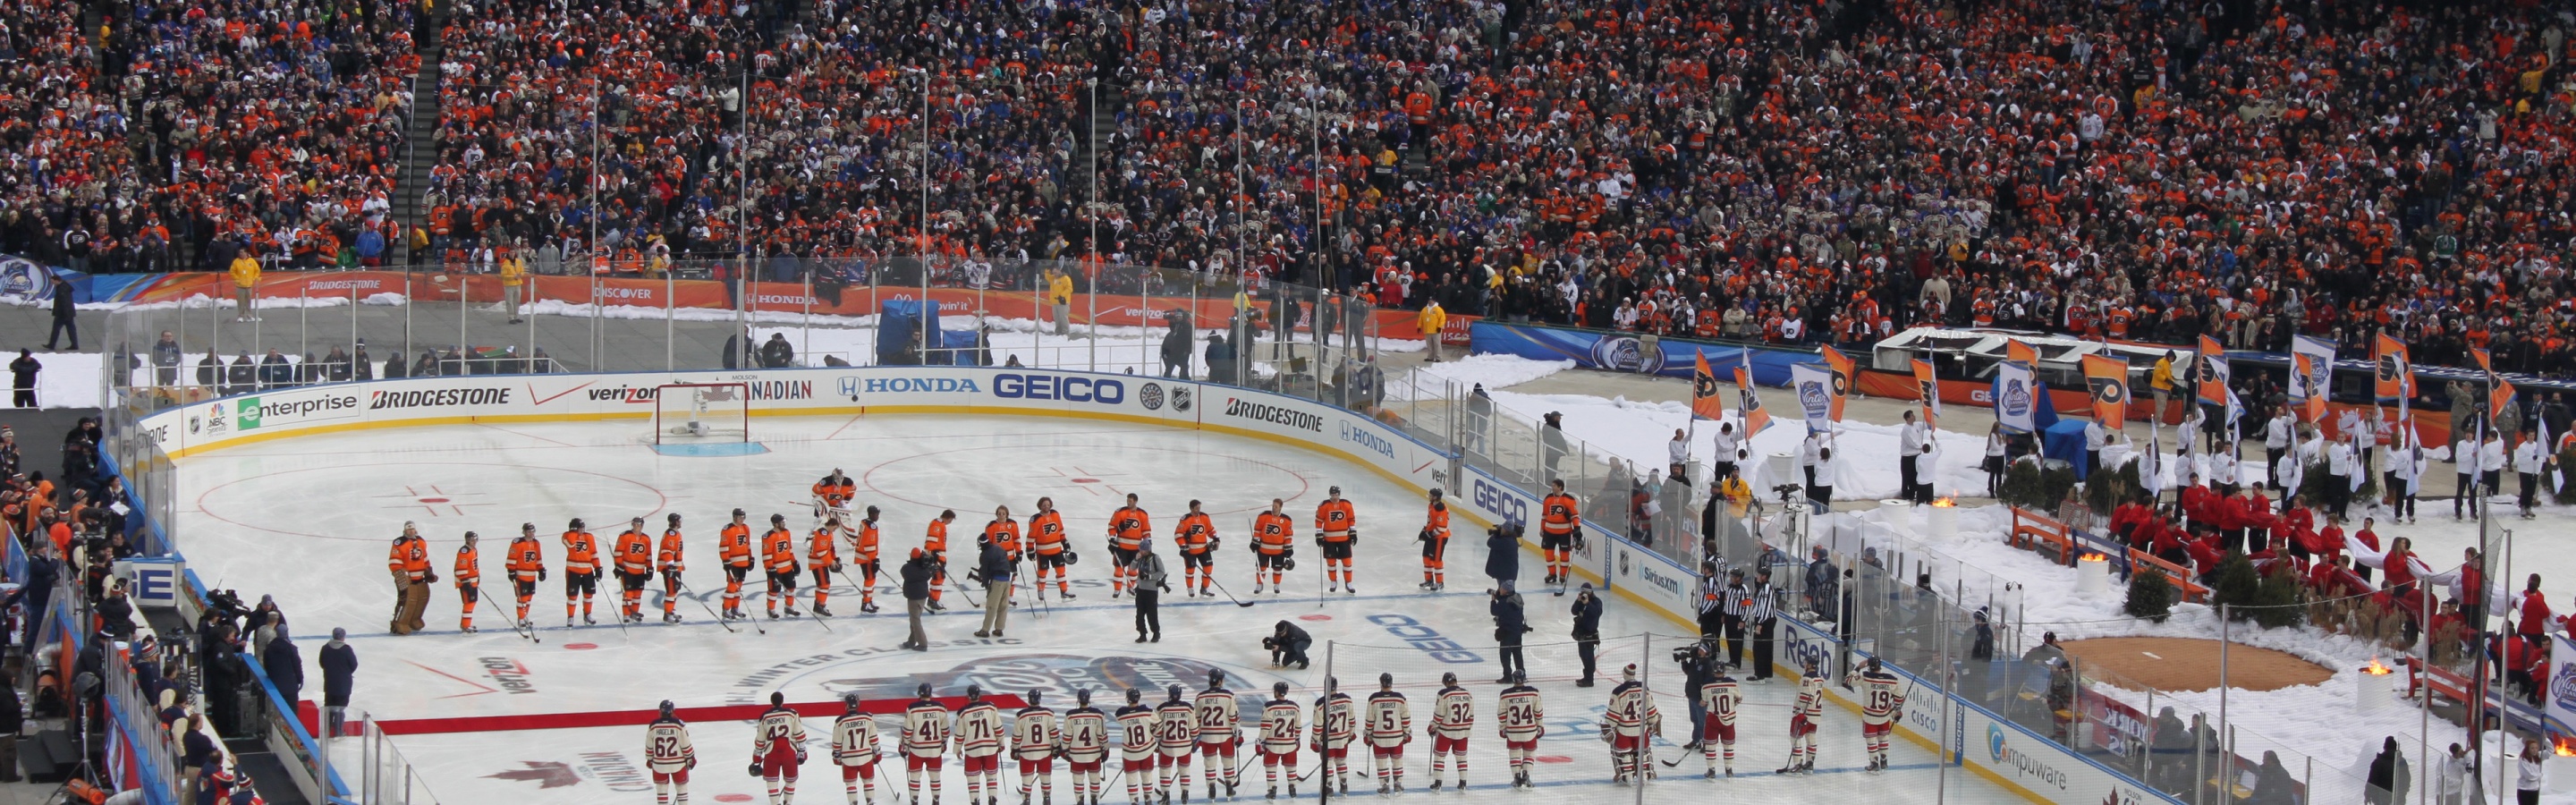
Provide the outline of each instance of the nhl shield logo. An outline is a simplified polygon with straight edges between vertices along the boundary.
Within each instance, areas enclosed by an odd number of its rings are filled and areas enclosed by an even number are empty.
[[[1169,390],[1169,399],[1172,410],[1179,412],[1185,412],[1190,411],[1193,403],[1191,390],[1187,387],[1176,385]]]

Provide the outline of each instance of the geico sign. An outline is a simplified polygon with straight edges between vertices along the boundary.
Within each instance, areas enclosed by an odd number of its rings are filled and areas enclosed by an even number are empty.
[[[1057,400],[1109,404],[1120,404],[1126,401],[1126,389],[1121,381],[1113,379],[1033,374],[1002,373],[995,376],[992,383],[994,396],[1007,399]]]

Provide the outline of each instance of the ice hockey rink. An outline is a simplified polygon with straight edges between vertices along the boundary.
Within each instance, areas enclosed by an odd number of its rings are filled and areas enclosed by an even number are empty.
[[[1678,668],[1669,657],[1685,628],[1613,597],[1602,626],[1601,686],[1580,689],[1565,598],[1539,586],[1540,559],[1524,553],[1521,577],[1532,627],[1527,659],[1549,716],[1534,792],[1507,793],[1509,773],[1492,718],[1498,676],[1481,531],[1460,517],[1448,554],[1448,591],[1417,590],[1421,497],[1339,458],[1258,440],[1141,425],[1014,416],[869,415],[862,417],[762,417],[750,423],[762,453],[725,457],[661,456],[641,421],[392,428],[259,442],[181,459],[179,528],[193,569],[209,586],[274,597],[308,657],[335,627],[347,627],[360,660],[353,706],[396,728],[391,743],[418,771],[418,787],[447,803],[651,802],[652,786],[642,771],[643,722],[560,728],[670,700],[685,708],[764,702],[772,690],[797,703],[832,702],[851,691],[892,710],[923,682],[950,698],[975,685],[998,697],[1038,692],[1061,713],[1081,688],[1112,711],[1130,686],[1158,703],[1171,683],[1195,693],[1218,668],[1243,701],[1247,737],[1273,682],[1288,682],[1293,700],[1311,704],[1330,673],[1360,699],[1388,672],[1424,727],[1441,674],[1453,671],[1478,701],[1468,780],[1481,795],[1595,801],[1816,801],[1841,795],[1902,802],[2022,800],[1959,766],[1942,770],[1930,748],[1898,740],[1889,772],[1867,774],[1856,714],[1828,707],[1815,774],[1783,777],[1791,680],[1747,685],[1733,780],[1701,780]],[[835,617],[718,624],[709,612],[723,593],[713,542],[730,509],[785,514],[800,540],[813,525],[807,487],[836,466],[859,484],[857,506],[880,506],[887,573],[878,580],[879,615],[859,615],[860,592],[846,580],[831,590]],[[1001,504],[1024,522],[1039,496],[1052,496],[1083,559],[1071,570],[1076,599],[1035,602],[1023,588],[1004,637],[975,639],[982,590],[947,589],[945,612],[927,619],[931,651],[905,651],[901,593],[892,571],[943,507],[957,510],[951,566],[961,584],[975,535]],[[423,633],[396,638],[386,631],[394,594],[383,567],[387,546],[405,520],[417,522],[443,578],[466,530],[481,533],[486,593],[507,608],[501,553],[522,522],[535,523],[556,576],[540,586],[532,611],[537,643],[508,627],[508,612],[478,608],[479,635],[457,631],[458,596],[442,577]],[[616,626],[616,594],[603,583],[595,626],[565,627],[559,534],[579,516],[606,546],[633,516],[657,535],[667,513],[682,514],[691,549],[682,624],[661,623],[658,580],[643,624]],[[1321,557],[1306,545],[1284,591],[1254,596],[1248,521],[1275,496],[1303,528],[1331,484],[1356,502],[1360,523],[1358,594],[1322,594]],[[1101,533],[1126,492],[1142,496],[1173,574],[1160,642],[1137,644],[1130,601],[1112,598]],[[1679,762],[1641,789],[1615,784],[1596,723],[1623,665],[1639,663],[1666,719],[1656,755]],[[763,802],[763,781],[743,774],[752,747],[749,722],[692,723],[698,755],[692,802]],[[1193,497],[1203,501],[1225,540],[1216,563],[1220,584],[1254,605],[1185,596],[1167,535]],[[807,717],[811,749],[797,801],[843,802],[838,770],[829,764],[830,716]],[[1278,620],[1292,620],[1316,637],[1311,668],[1272,668],[1259,642]],[[1416,740],[1406,758],[1405,797],[1431,797],[1428,740]],[[341,737],[330,750],[344,780],[359,785],[362,740]],[[901,765],[882,765],[875,802],[897,803]],[[940,790],[948,802],[964,802],[966,782],[952,761]],[[1263,769],[1240,772],[1239,800],[1264,796]],[[1019,780],[1005,761],[1005,801],[1017,801]],[[1101,801],[1126,802],[1125,779],[1116,779]],[[899,724],[881,719],[889,754]],[[1054,794],[1072,796],[1060,764]],[[1296,791],[1315,797],[1311,776]]]

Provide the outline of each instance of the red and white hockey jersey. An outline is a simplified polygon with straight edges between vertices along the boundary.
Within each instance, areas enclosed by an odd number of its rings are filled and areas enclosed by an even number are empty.
[[[1544,713],[1540,694],[1536,689],[1525,685],[1517,685],[1503,692],[1498,703],[1498,722],[1500,735],[1508,742],[1524,743],[1537,740],[1544,735]]]
[[[694,748],[685,725],[675,718],[659,718],[648,725],[646,755],[648,769],[653,772],[667,774],[685,770],[695,763]]]
[[[1097,709],[1085,706],[1068,712],[1059,733],[1063,753],[1068,761],[1079,763],[1097,763],[1105,760],[1109,743],[1108,715]]]
[[[1864,672],[1859,680],[1863,722],[1873,725],[1890,723],[1900,712],[1905,699],[1902,689],[1903,681],[1897,676],[1883,672],[1874,673]]]
[[[1168,701],[1157,708],[1157,729],[1158,743],[1162,754],[1169,756],[1185,756],[1194,750],[1197,740],[1196,717],[1193,705],[1185,700]]]
[[[1059,751],[1061,739],[1055,713],[1043,707],[1031,706],[1018,711],[1011,727],[1013,742],[1012,757],[1022,760],[1038,760],[1050,758]]]
[[[1004,749],[1004,724],[999,708],[988,702],[977,701],[968,704],[956,713],[954,725],[954,740],[959,757],[988,757],[999,755]]]
[[[790,748],[801,747],[807,737],[801,720],[796,713],[783,707],[774,707],[762,713],[755,727],[753,754],[755,758],[767,757],[775,749],[783,747]]]
[[[1153,757],[1156,749],[1156,714],[1153,708],[1140,704],[1134,704],[1123,707],[1117,711],[1116,717],[1123,739],[1120,747],[1123,759],[1130,762],[1147,760]]]
[[[1260,749],[1271,754],[1288,754],[1296,751],[1303,729],[1302,708],[1291,700],[1279,699],[1270,702],[1264,707],[1262,723],[1260,729]]]
[[[1431,728],[1436,737],[1455,740],[1468,737],[1474,721],[1473,697],[1465,688],[1453,686],[1442,689],[1437,695]]]
[[[1197,725],[1197,740],[1202,744],[1230,744],[1235,741],[1240,724],[1238,705],[1233,692],[1220,687],[1202,691],[1195,695],[1192,705]]]
[[[1822,710],[1826,698],[1824,681],[1821,674],[1806,677],[1800,680],[1797,694],[1792,706],[1791,715],[1796,716],[1806,716],[1811,722],[1821,718]]]
[[[842,766],[867,766],[879,761],[879,731],[874,716],[864,713],[844,714],[834,723],[833,738],[833,756],[836,763]]]
[[[1621,682],[1613,691],[1603,718],[1610,734],[1622,737],[1641,737],[1647,734],[1661,735],[1660,715],[1650,694],[1642,684],[1633,681]]]
[[[1311,743],[1319,750],[1337,750],[1347,748],[1357,736],[1353,700],[1345,693],[1334,693],[1327,697],[1319,697],[1315,705],[1316,713],[1313,723],[1315,733]]]
[[[1367,741],[1370,746],[1378,748],[1399,748],[1409,743],[1412,737],[1409,704],[1401,693],[1390,691],[1379,691],[1370,695],[1366,706]]]
[[[1704,684],[1698,694],[1701,705],[1708,715],[1717,723],[1725,725],[1735,725],[1742,698],[1738,681],[1729,676],[1719,676]]]
[[[917,700],[907,707],[901,744],[905,756],[934,758],[945,754],[950,735],[949,714],[945,707],[935,701],[924,699]]]

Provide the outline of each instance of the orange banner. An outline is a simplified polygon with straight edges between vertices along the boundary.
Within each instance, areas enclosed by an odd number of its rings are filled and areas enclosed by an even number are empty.
[[[2392,401],[2413,396],[2415,380],[2408,348],[2403,342],[2385,334],[2379,334],[2376,338],[2374,353],[2374,396],[2382,402]]]
[[[1694,349],[1695,366],[1692,391],[1691,408],[1695,417],[1713,420],[1723,420],[1726,406],[1720,394],[1717,379],[1703,352]]]
[[[1820,352],[1832,376],[1829,419],[1834,422],[1842,421],[1847,399],[1854,386],[1854,363],[1852,359],[1834,347],[1827,345],[1821,348]]]
[[[1928,361],[1914,358],[1911,362],[1918,398],[1921,403],[1921,414],[1927,428],[1936,428],[1940,413],[1941,401],[1933,365]]]
[[[2128,371],[2130,366],[2126,361],[2106,356],[2089,354],[2082,357],[2082,366],[2090,394],[2091,409],[2096,419],[2115,427],[2126,420],[2126,413],[2130,400]]]

